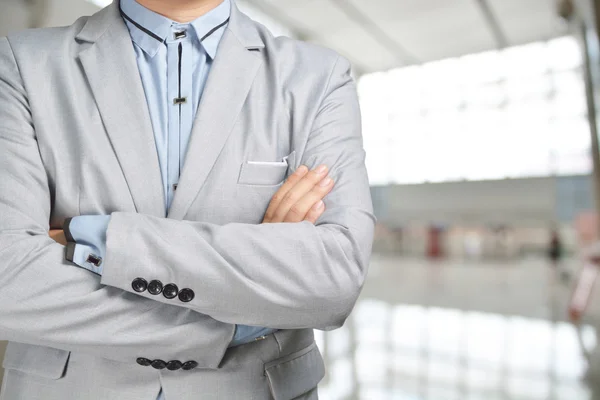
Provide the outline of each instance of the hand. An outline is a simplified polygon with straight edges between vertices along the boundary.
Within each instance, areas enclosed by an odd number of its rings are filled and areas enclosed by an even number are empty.
[[[300,222],[304,220],[315,223],[325,210],[325,206],[322,199],[330,192],[334,185],[333,180],[327,176],[328,168],[324,164],[310,171],[306,166],[302,165],[295,171],[275,194],[272,199],[266,212],[263,223],[294,222]]]
[[[63,230],[61,229],[53,229],[49,231],[49,236],[58,243],[63,245],[67,245],[67,241]]]

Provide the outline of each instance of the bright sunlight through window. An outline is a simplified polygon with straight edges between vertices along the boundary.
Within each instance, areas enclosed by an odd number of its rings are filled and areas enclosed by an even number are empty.
[[[575,38],[563,37],[553,40],[433,62],[362,76],[358,86],[363,116],[363,131],[369,176],[373,185],[433,182],[460,180],[481,180],[536,176],[583,174],[591,171],[590,137],[581,67],[582,56]]]

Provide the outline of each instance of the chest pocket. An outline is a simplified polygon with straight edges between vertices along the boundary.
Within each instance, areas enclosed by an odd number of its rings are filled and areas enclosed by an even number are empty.
[[[282,184],[288,174],[295,166],[295,151],[294,151],[280,161],[273,162],[253,161],[247,161],[242,164],[238,180],[238,184],[246,185],[277,186]]]

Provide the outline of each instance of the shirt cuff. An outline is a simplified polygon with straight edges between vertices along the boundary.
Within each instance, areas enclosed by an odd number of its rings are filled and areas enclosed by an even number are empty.
[[[81,267],[86,269],[99,275],[102,275],[103,265],[103,258],[98,255],[97,249],[86,245],[69,242],[67,245],[66,256],[65,258]]]
[[[106,251],[106,233],[110,219],[110,215],[87,215],[85,216],[79,216],[66,219],[63,225],[63,230],[68,243],[67,244],[65,258],[74,263],[97,274],[102,275],[103,267],[103,261]]]

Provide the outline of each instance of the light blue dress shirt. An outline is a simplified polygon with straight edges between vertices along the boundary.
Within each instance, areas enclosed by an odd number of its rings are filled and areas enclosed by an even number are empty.
[[[193,123],[207,77],[228,22],[231,8],[230,0],[226,0],[210,12],[187,24],[177,23],[142,6],[134,0],[120,0],[121,12],[129,30],[133,44],[139,70],[147,101],[153,129],[165,196],[166,211],[170,207],[184,161]],[[73,257],[73,262],[101,276],[104,265],[93,257],[104,259],[106,251],[106,233],[110,220],[110,215],[87,215],[72,218],[67,228],[75,243]],[[274,329],[237,325],[235,334],[230,346],[238,345],[252,341],[259,337],[272,333]],[[158,400],[165,400],[161,392]]]

